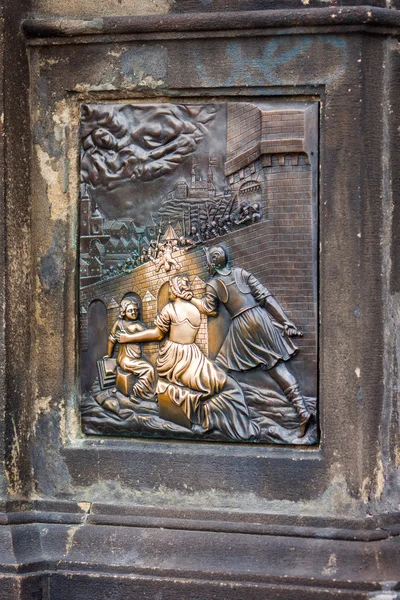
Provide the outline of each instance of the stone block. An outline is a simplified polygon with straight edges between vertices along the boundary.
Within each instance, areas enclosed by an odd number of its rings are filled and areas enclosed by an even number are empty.
[[[124,371],[119,367],[117,367],[116,386],[119,391],[126,396],[130,396],[132,393],[132,389],[134,384],[136,380],[135,376],[131,373]]]

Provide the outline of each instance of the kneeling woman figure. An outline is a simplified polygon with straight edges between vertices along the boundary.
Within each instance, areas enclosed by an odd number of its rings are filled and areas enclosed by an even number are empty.
[[[221,369],[213,364],[203,353],[194,341],[200,326],[200,312],[190,301],[193,296],[188,276],[175,276],[169,280],[169,302],[156,317],[155,328],[132,334],[118,333],[120,343],[163,341],[157,360],[156,367],[159,378],[157,393],[167,393],[171,401],[180,407],[192,424],[192,429],[195,433],[200,434],[217,430],[229,438],[238,441],[253,439],[259,436],[258,426],[251,421],[243,393],[238,384]]]

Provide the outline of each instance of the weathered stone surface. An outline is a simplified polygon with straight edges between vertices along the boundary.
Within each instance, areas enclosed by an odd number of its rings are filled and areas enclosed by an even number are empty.
[[[379,592],[394,600],[398,594],[399,487],[398,366],[398,95],[399,53],[395,37],[400,23],[395,1],[386,12],[387,2],[378,0],[361,9],[361,2],[261,2],[254,0],[229,4],[243,16],[232,18],[225,34],[206,14],[226,10],[226,2],[141,2],[61,3],[48,1],[5,3],[4,66],[5,193],[2,197],[0,272],[2,335],[1,414],[5,416],[0,455],[7,468],[0,478],[3,514],[0,523],[1,595],[8,600],[124,599],[135,594],[156,598],[227,598],[227,593],[246,598],[374,598]],[[261,97],[320,99],[320,348],[321,446],[315,450],[296,448],[266,449],[194,443],[88,439],[80,433],[77,403],[76,323],[77,273],[78,124],[80,103],[158,100]],[[245,22],[245,10],[321,7],[332,11],[327,24],[327,12],[302,16],[287,14],[272,15],[276,26],[268,28],[267,16],[254,37],[255,13]],[[57,20],[26,24],[30,72],[20,24],[24,18],[57,16]],[[105,20],[126,15],[163,15],[154,21]],[[184,17],[198,11],[203,14],[185,22],[168,20],[169,16]],[[340,12],[340,6],[357,5],[361,10]],[[78,23],[62,22],[60,17],[78,18]]]
[[[143,15],[166,14],[173,8],[174,0],[92,0],[84,2],[81,0],[71,0],[67,3],[57,0],[37,0],[35,7],[35,11],[37,15],[59,16],[63,17],[84,18],[101,17],[108,14],[124,16],[129,14],[141,16]]]
[[[280,485],[264,485],[257,474],[260,463],[248,454],[249,468],[246,481],[240,469],[227,479],[236,493],[245,493],[252,477],[256,488],[264,488],[260,495],[316,498],[331,478],[344,482],[343,499],[358,498],[358,511],[363,512],[368,494],[376,495],[374,479],[379,478],[373,441],[378,439],[378,399],[383,393],[381,382],[382,365],[377,358],[383,350],[382,293],[379,271],[382,259],[380,207],[374,200],[382,194],[381,161],[376,159],[376,152],[383,142],[383,116],[376,112],[376,98],[382,98],[383,87],[376,70],[383,60],[382,39],[371,36],[365,44],[361,35],[325,37],[278,36],[275,42],[274,59],[277,66],[281,55],[285,68],[272,78],[273,64],[261,59],[268,54],[271,42],[260,37],[234,41],[236,63],[231,63],[232,43],[225,40],[186,42],[170,40],[162,43],[168,66],[168,76],[161,93],[175,97],[178,87],[191,88],[191,94],[207,94],[207,88],[212,85],[229,93],[249,94],[243,84],[251,80],[255,86],[274,84],[274,93],[287,92],[290,81],[297,81],[293,93],[321,91],[321,295],[323,326],[321,331],[322,357],[320,379],[324,415],[321,423],[324,449],[312,463],[320,465],[325,476],[300,475],[298,464],[289,483]],[[72,366],[75,358],[74,307],[75,290],[71,267],[74,263],[75,250],[70,240],[68,211],[76,215],[76,184],[72,167],[76,162],[74,143],[66,141],[77,125],[77,107],[74,100],[64,98],[66,90],[117,97],[137,88],[125,76],[121,68],[120,55],[142,46],[134,43],[116,45],[111,57],[107,46],[80,45],[79,56],[71,45],[31,49],[32,65],[40,69],[38,79],[33,83],[33,124],[38,162],[34,172],[35,219],[32,224],[36,256],[49,256],[59,270],[52,279],[43,259],[39,272],[35,314],[46,315],[36,326],[37,357],[36,372],[45,373],[38,384],[40,398],[52,398],[38,414],[33,436],[44,440],[53,459],[52,468],[63,474],[62,484],[54,485],[68,495],[85,476],[84,472],[73,474],[73,464],[67,466],[48,435],[50,429],[63,445],[66,434],[59,416],[64,397],[68,418],[73,425],[75,384],[72,368],[62,372],[50,357],[63,355],[65,364]],[[98,465],[87,470],[90,480],[114,478],[115,455],[127,456],[138,448],[126,446],[113,450],[102,447],[100,464],[92,450],[84,451],[89,464]],[[151,468],[153,485],[147,482],[151,451],[147,456],[142,475],[132,476],[137,489],[150,488],[157,483],[174,489],[188,484],[188,480],[179,483],[178,470],[173,467],[176,455],[171,455],[170,469]],[[218,490],[228,476],[223,467],[223,452],[217,452],[208,480],[209,487]],[[42,481],[47,478],[47,461],[37,460],[35,466],[35,477]],[[266,452],[261,461],[270,462],[272,473],[283,473],[274,467],[275,459]],[[50,209],[58,217],[50,222],[43,219]],[[130,461],[139,475],[143,460]],[[182,48],[187,49],[185,63],[178,61]],[[113,91],[99,91],[106,80]],[[66,164],[68,168],[68,185],[63,184]],[[375,349],[377,354],[366,352],[364,344]],[[369,264],[368,270],[361,270],[360,264]],[[318,57],[310,66],[310,55]],[[121,470],[123,480],[129,471]],[[368,286],[368,295],[361,292]],[[376,141],[365,144],[367,138]]]
[[[132,15],[141,16],[174,13],[190,13],[199,12],[208,13],[230,11],[244,11],[307,8],[319,8],[334,7],[361,6],[366,4],[361,0],[332,0],[328,3],[324,0],[231,0],[228,7],[225,0],[102,0],[95,2],[91,0],[72,0],[66,5],[59,0],[35,0],[34,5],[35,16],[42,16],[84,18],[101,17],[109,15],[121,16]],[[389,7],[386,0],[370,0],[367,6],[385,8],[393,8],[393,3]]]
[[[30,2],[21,2],[16,10],[10,3],[4,3],[4,26],[2,44],[4,50],[3,75],[4,105],[2,123],[6,148],[1,176],[4,182],[5,194],[2,199],[2,211],[4,215],[5,235],[1,236],[6,245],[6,271],[2,273],[6,298],[2,300],[1,315],[4,320],[6,347],[1,361],[5,372],[5,388],[1,396],[5,412],[4,422],[5,432],[2,441],[6,448],[5,464],[8,489],[11,494],[27,493],[30,488],[28,476],[30,459],[27,441],[27,422],[29,415],[26,404],[31,395],[31,383],[25,367],[29,363],[31,322],[30,317],[31,306],[30,285],[31,279],[29,222],[30,218],[29,181],[30,133],[27,96],[29,84],[28,67],[24,38],[20,29],[21,18],[28,13]],[[6,483],[3,479],[3,490]]]

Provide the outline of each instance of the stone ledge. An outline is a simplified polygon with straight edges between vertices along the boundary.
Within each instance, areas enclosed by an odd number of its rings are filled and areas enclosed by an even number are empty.
[[[400,513],[387,513],[364,517],[335,517],[307,516],[291,514],[233,512],[228,509],[208,509],[147,506],[148,505],[107,504],[99,502],[78,503],[71,501],[50,500],[8,503],[8,511],[0,513],[0,526],[42,525],[46,524],[75,526],[80,525],[113,526],[122,527],[233,534],[246,534],[262,536],[271,536],[364,542],[374,542],[392,537],[400,537]]]
[[[136,17],[107,17],[84,20],[80,19],[50,18],[27,19],[22,22],[22,29],[27,36],[40,38],[132,34],[144,33],[149,34],[159,33],[204,32],[253,29],[262,30],[273,28],[288,28],[358,26],[400,28],[400,12],[396,10],[367,6],[288,9],[277,9],[253,11],[213,13],[208,20],[203,13],[174,14]]]
[[[400,594],[388,591],[375,591],[382,588],[364,586],[345,589],[336,585],[332,587],[309,586],[290,582],[262,583],[257,581],[236,582],[225,579],[220,581],[205,577],[191,578],[119,575],[118,580],[110,575],[66,572],[60,572],[49,577],[49,600],[86,600],[90,599],[103,600],[125,600],[129,598],[146,598],[146,600],[175,600],[179,599],[192,600],[226,600],[231,597],[240,600],[308,600],[336,600],[339,596],[343,600],[362,600],[371,598],[377,600],[399,600]],[[27,595],[25,600],[32,600]]]
[[[398,537],[370,542],[271,536],[172,529],[99,525],[93,526],[84,522],[80,525],[52,524],[17,525],[0,527],[2,542],[0,553],[0,580],[9,574],[16,578],[24,575],[41,576],[45,573],[49,579],[48,596],[14,596],[19,599],[61,600],[102,599],[125,600],[136,592],[138,597],[159,598],[161,589],[163,598],[201,598],[205,600],[232,597],[228,590],[237,590],[236,598],[313,599],[323,600],[340,597],[354,600],[370,598],[383,588],[381,582],[391,582],[394,590],[399,579],[400,545]],[[209,587],[203,593],[194,595],[193,582]],[[177,593],[172,586],[178,582],[187,588],[187,594]],[[138,584],[142,579],[147,586],[146,593],[140,596]],[[62,588],[55,583],[64,580]],[[94,582],[101,586],[96,591]],[[223,595],[215,595],[218,589]],[[281,568],[285,564],[284,576]]]

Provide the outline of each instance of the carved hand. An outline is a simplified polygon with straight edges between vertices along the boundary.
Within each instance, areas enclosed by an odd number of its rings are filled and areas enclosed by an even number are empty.
[[[132,336],[133,338],[134,334],[131,335],[119,332],[116,335],[117,340],[121,343],[128,343],[132,341]]]
[[[284,324],[283,334],[287,335],[289,337],[303,337],[303,336],[302,332],[298,330],[296,326],[290,321],[285,321]]]

